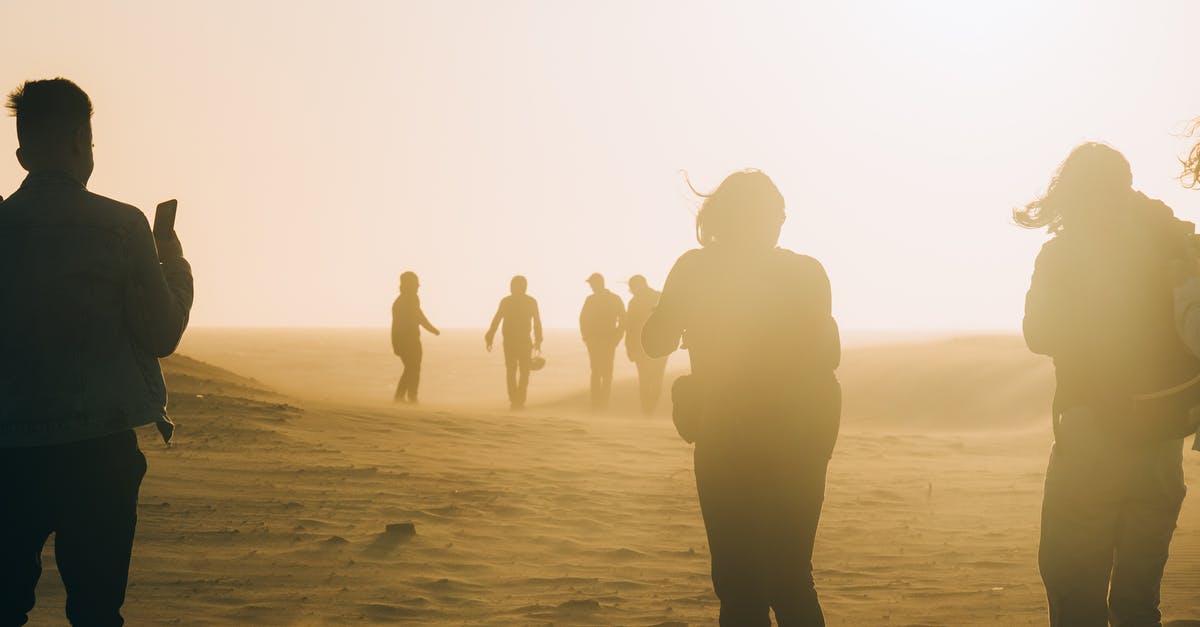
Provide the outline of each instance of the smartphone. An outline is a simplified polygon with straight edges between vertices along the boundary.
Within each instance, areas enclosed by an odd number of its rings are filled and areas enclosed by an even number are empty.
[[[153,232],[156,237],[169,237],[174,230],[175,221],[178,203],[176,199],[171,199],[158,204],[156,210],[154,219]]]

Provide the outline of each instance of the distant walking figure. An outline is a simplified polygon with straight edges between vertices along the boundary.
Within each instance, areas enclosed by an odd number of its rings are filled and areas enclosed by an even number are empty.
[[[607,409],[609,403],[616,349],[624,333],[625,317],[625,307],[620,297],[606,288],[603,276],[594,272],[586,281],[594,292],[586,298],[581,311],[579,321],[581,334],[588,351],[591,371],[590,390],[591,407],[595,410]]]
[[[769,626],[771,609],[780,625],[824,625],[812,575],[813,546],[824,495],[826,471],[839,430],[841,394],[834,372],[840,361],[839,331],[831,313],[830,285],[822,265],[814,259],[776,246],[785,215],[783,197],[769,177],[758,170],[734,172],[705,198],[695,221],[700,248],[681,255],[666,280],[659,303],[643,328],[642,343],[650,357],[665,357],[683,343],[690,356],[692,385],[674,385],[675,412],[690,407],[695,413],[695,476],[711,553],[713,586],[721,603],[720,624],[728,626]]]
[[[430,323],[421,308],[418,295],[419,280],[415,272],[407,271],[400,275],[399,295],[392,305],[392,318],[391,339],[394,352],[401,359],[404,369],[395,392],[394,400],[400,402],[418,403],[418,391],[423,353],[420,337],[420,327],[436,336],[440,335],[440,331]]]
[[[1168,206],[1133,190],[1130,166],[1122,154],[1104,144],[1086,143],[1074,149],[1059,168],[1045,195],[1013,214],[1019,226],[1046,229],[1053,235],[1038,255],[1025,307],[1024,334],[1029,350],[1054,358],[1057,386],[1053,407],[1054,443],[1045,479],[1039,563],[1048,598],[1050,624],[1059,626],[1160,625],[1159,590],[1170,542],[1185,492],[1182,464],[1182,438],[1193,430],[1187,407],[1161,405],[1150,414],[1132,412],[1134,397],[1172,388],[1200,373],[1200,364],[1180,340],[1175,328],[1172,265],[1187,258],[1189,226],[1176,220]]]
[[[0,208],[0,625],[23,625],[35,603],[35,590],[42,571],[42,548],[54,533],[55,558],[66,592],[66,616],[72,625],[121,626],[141,482],[147,468],[134,428],[154,423],[166,440],[174,429],[166,413],[167,392],[158,359],[172,354],[186,329],[193,298],[193,278],[175,231],[153,233],[139,209],[89,192],[86,187],[93,170],[91,100],[76,84],[60,78],[26,83],[10,95],[8,107],[16,117],[19,162],[30,174]]]
[[[497,329],[502,329],[507,388],[511,409],[523,409],[526,402],[532,353],[540,348],[544,337],[537,301],[527,294],[527,278],[518,275],[513,277],[510,283],[510,295],[503,298],[485,336],[486,348],[491,352]]]
[[[642,333],[645,323],[658,303],[661,293],[649,287],[645,277],[641,275],[635,275],[628,280],[628,286],[632,295],[628,305],[625,345],[628,359],[635,364],[638,373],[640,405],[644,415],[651,415],[656,408],[660,397],[667,361],[665,357],[651,358],[645,351],[642,345]]]

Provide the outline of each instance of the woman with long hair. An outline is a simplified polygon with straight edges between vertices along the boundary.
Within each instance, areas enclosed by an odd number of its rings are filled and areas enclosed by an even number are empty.
[[[1057,386],[1053,406],[1054,443],[1045,479],[1038,564],[1047,592],[1051,625],[1108,625],[1160,625],[1159,588],[1170,542],[1185,491],[1182,466],[1182,438],[1191,428],[1185,404],[1141,404],[1137,401],[1192,380],[1200,366],[1175,333],[1173,293],[1175,271],[1188,258],[1189,226],[1175,219],[1169,207],[1132,189],[1131,167],[1121,153],[1104,144],[1088,143],[1076,147],[1061,165],[1044,195],[1013,213],[1018,226],[1046,229],[1054,236],[1045,243],[1037,259],[1025,306],[1024,335],[1029,349],[1054,359]]]
[[[784,199],[769,177],[758,170],[731,173],[711,194],[705,194],[695,223],[699,247],[681,255],[667,278],[657,307],[642,331],[642,345],[651,357],[664,357],[683,344],[690,354],[692,385],[675,384],[673,391],[677,424],[685,438],[695,440],[695,477],[711,555],[713,586],[721,604],[720,624],[743,626],[769,625],[771,609],[780,625],[824,625],[812,575],[812,551],[825,489],[826,470],[839,429],[841,394],[834,372],[840,361],[840,338],[831,310],[830,284],[822,265],[814,259],[776,246],[785,217]]]

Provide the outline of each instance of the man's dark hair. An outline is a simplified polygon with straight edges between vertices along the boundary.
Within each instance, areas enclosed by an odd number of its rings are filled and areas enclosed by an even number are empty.
[[[7,109],[16,117],[18,140],[22,147],[42,146],[64,139],[82,125],[89,123],[93,112],[92,104],[89,97],[78,85],[62,77],[26,82],[8,95]]]

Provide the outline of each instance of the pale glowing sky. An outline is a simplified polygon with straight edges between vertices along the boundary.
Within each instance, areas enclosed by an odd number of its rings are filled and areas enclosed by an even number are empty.
[[[732,169],[759,167],[776,179],[790,211],[781,244],[820,258],[833,280],[835,314],[845,330],[1016,330],[1033,258],[1045,236],[1011,226],[1009,210],[1038,195],[1069,148],[1084,140],[1108,140],[1132,161],[1136,187],[1167,201],[1186,219],[1200,219],[1200,194],[1178,187],[1176,159],[1188,145],[1178,134],[1200,111],[1200,62],[1195,58],[1200,1],[852,2],[327,2],[191,2],[31,2],[5,8],[0,41],[0,88],[6,92],[25,79],[62,75],[77,81],[93,98],[97,167],[90,189],[151,210],[158,199],[180,198],[179,233],[197,275],[193,325],[386,326],[399,272],[418,271],[426,314],[441,327],[485,327],[512,274],[525,273],[548,326],[573,326],[593,270],[617,282],[639,271],[659,285],[674,259],[692,244],[695,203],[678,172],[686,168],[699,188],[712,188]],[[8,195],[24,176],[14,158],[0,158],[0,194]],[[11,155],[16,143],[12,120],[0,120],[0,155]]]

